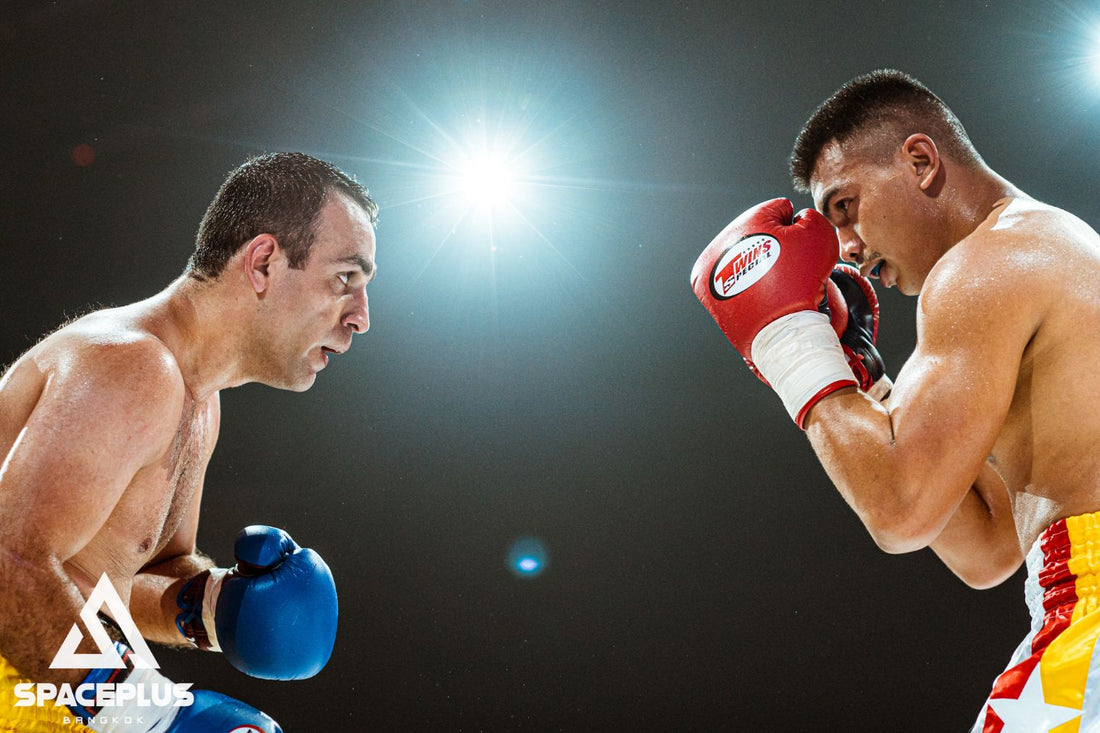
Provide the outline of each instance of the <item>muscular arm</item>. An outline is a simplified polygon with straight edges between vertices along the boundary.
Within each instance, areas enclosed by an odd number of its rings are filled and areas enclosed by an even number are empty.
[[[985,559],[1002,558],[1016,536],[1002,500],[973,488],[999,433],[1012,400],[1022,354],[1041,317],[1042,305],[1031,301],[1020,274],[1005,266],[999,250],[988,247],[990,254],[965,257],[952,252],[944,258],[926,282],[919,306],[917,349],[898,375],[888,408],[851,389],[822,399],[810,414],[807,433],[828,474],[880,547],[889,552],[907,552],[934,544],[937,552],[966,581],[969,571],[959,560],[980,551]],[[1017,544],[1013,569],[1020,563]]]
[[[64,564],[84,549],[109,520],[116,505],[137,472],[157,461],[170,441],[179,417],[179,403],[172,395],[183,390],[173,363],[166,362],[161,348],[147,342],[94,344],[51,360],[43,355],[39,364],[32,355],[15,366],[25,377],[5,379],[1,403],[8,408],[20,398],[19,389],[34,386],[39,394],[0,471],[0,652],[24,674],[38,681],[79,682],[85,671],[51,670],[49,665],[85,602]],[[80,651],[97,651],[88,642]]]
[[[130,605],[132,615],[144,638],[166,645],[179,646],[191,646],[180,633],[175,624],[175,618],[181,612],[175,600],[186,581],[214,564],[211,559],[197,552],[180,554],[146,567],[135,577]]]
[[[196,540],[201,492],[201,485],[196,491],[182,523],[165,547],[135,576],[130,599],[130,612],[144,638],[166,645],[179,646],[190,646],[176,627],[175,619],[180,611],[176,601],[179,593],[186,581],[214,564],[211,559],[196,550]]]
[[[982,589],[998,585],[1010,576],[1022,563],[1023,556],[1013,520],[1007,489],[995,471],[987,463],[982,469],[975,484],[964,496],[958,508],[938,537],[929,546],[953,572],[971,587]]]
[[[196,545],[203,486],[201,478],[179,526],[166,544],[135,577],[130,600],[130,611],[144,638],[168,645],[190,645],[181,635],[174,620],[180,611],[177,602],[178,595],[186,581],[214,565],[212,560],[197,550]],[[212,436],[202,456],[204,472],[213,450],[220,426],[220,404],[216,394],[209,405]]]

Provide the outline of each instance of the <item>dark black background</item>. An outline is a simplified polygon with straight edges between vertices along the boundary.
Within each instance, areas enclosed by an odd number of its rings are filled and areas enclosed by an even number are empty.
[[[341,628],[332,662],[312,681],[281,683],[250,680],[213,655],[158,650],[165,674],[242,698],[272,714],[289,731],[965,730],[1027,625],[1020,574],[994,591],[969,591],[928,553],[882,555],[836,493],[776,398],[749,374],[687,287],[694,257],[733,216],[761,199],[791,194],[785,161],[800,124],[831,91],[857,73],[891,65],[920,77],[955,109],[990,164],[1026,191],[1100,225],[1095,183],[1100,81],[1088,68],[1100,15],[1086,2],[547,2],[72,2],[4,3],[0,19],[0,361],[10,361],[63,319],[96,304],[120,304],[154,294],[182,271],[199,218],[226,172],[254,152],[300,149],[333,161],[369,185],[383,209],[377,238],[380,276],[370,287],[372,328],[302,396],[249,385],[223,394],[223,434],[208,475],[199,544],[226,565],[236,530],[250,522],[280,525],[327,557],[340,586]],[[489,231],[438,188],[451,148],[475,130],[492,139],[511,135],[539,161],[526,180],[523,222]],[[914,300],[883,293],[882,349],[895,374],[913,346]],[[548,547],[550,566],[537,579],[516,579],[505,566],[512,541],[536,535]],[[96,151],[92,165],[75,165],[71,150],[82,143]]]

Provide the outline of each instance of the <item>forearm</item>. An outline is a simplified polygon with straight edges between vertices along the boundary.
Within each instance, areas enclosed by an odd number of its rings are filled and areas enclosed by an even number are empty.
[[[907,511],[908,498],[896,482],[900,468],[897,464],[897,446],[888,410],[862,393],[849,389],[829,396],[813,407],[807,419],[806,434],[825,471],[842,497],[857,515],[880,547],[889,552],[903,551],[892,536],[898,533],[900,520]]]
[[[1016,531],[1007,491],[996,472],[987,465],[983,469],[973,487],[967,493],[943,531],[930,546],[947,567],[966,583],[975,588],[988,588],[999,584],[1013,574],[1023,561],[1023,554]]]
[[[864,394],[852,389],[826,397],[809,414],[807,435],[824,468],[841,495],[862,521],[878,545],[887,552],[895,553],[915,551],[929,545],[941,533],[977,474],[980,465],[965,465],[952,455],[945,442],[952,439],[955,449],[967,439],[952,434],[946,439],[944,430],[918,428],[912,409],[899,419],[897,407],[887,408]]]
[[[32,561],[15,552],[0,549],[0,619],[0,653],[25,676],[34,681],[76,684],[86,676],[88,670],[51,669],[50,664],[79,616],[85,601],[76,586],[64,571],[60,560]],[[80,653],[93,653],[99,650],[86,636],[77,648]]]
[[[185,583],[200,572],[215,565],[210,558],[196,552],[175,557],[145,568],[135,576],[130,601],[130,610],[139,629],[145,638],[162,644],[178,646],[189,645],[179,632],[175,620],[180,611],[176,601],[179,593]]]

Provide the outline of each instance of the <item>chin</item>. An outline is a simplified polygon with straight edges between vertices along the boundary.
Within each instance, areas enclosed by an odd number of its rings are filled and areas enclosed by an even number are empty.
[[[286,391],[299,392],[305,392],[312,386],[316,380],[316,373],[311,371],[308,375],[292,376],[285,376],[278,378],[272,378],[264,381],[263,383],[273,388]]]
[[[287,387],[288,390],[296,392],[305,392],[313,386],[316,380],[317,373],[313,372],[309,376],[299,380],[291,386]]]

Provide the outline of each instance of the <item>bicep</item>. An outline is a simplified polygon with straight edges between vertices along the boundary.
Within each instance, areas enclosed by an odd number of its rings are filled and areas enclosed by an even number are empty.
[[[919,303],[917,347],[899,374],[891,398],[890,418],[895,441],[904,448],[907,472],[926,485],[953,487],[955,498],[969,490],[999,436],[1014,395],[1023,352],[1035,329],[1034,322],[1022,308],[1015,311],[1006,303],[999,289],[963,282],[948,290],[941,285]]]

